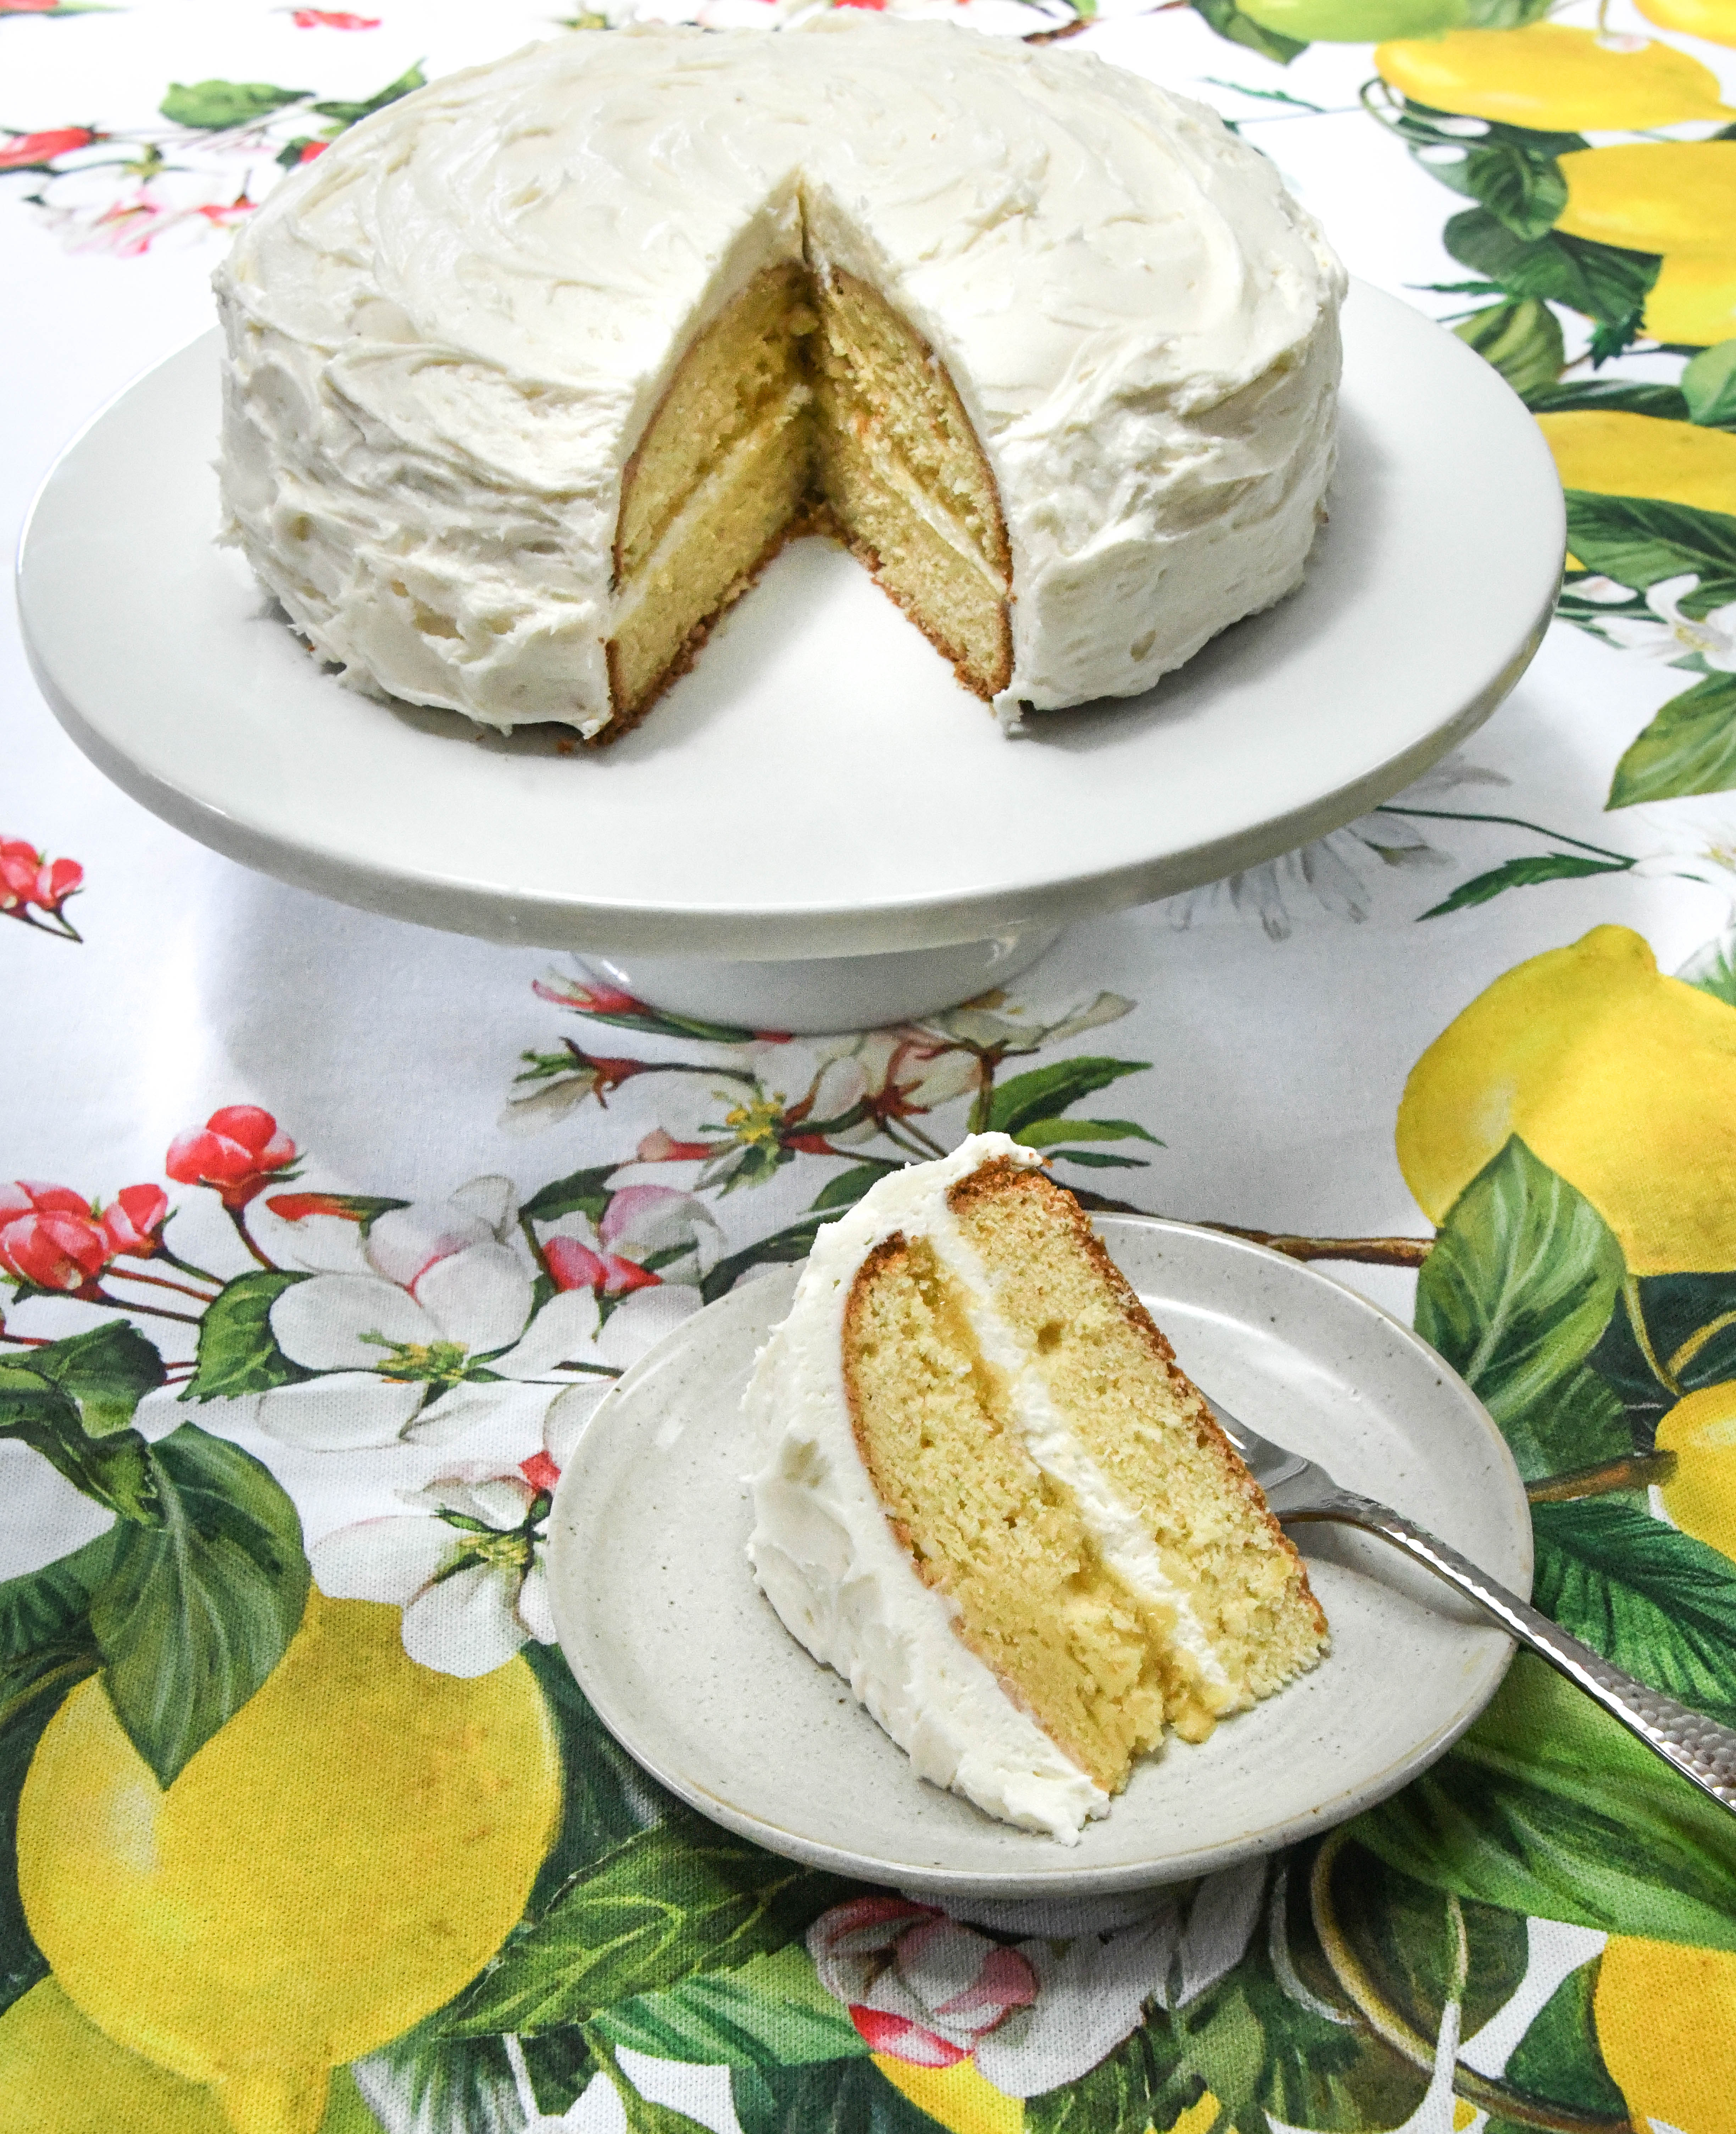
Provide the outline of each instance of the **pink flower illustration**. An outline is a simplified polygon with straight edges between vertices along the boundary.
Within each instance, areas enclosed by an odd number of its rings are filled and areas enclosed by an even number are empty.
[[[368,17],[351,12],[296,7],[290,11],[294,25],[300,29],[323,27],[343,31],[365,31],[380,27],[381,18]]]
[[[207,1185],[218,1191],[226,1209],[239,1211],[293,1163],[298,1152],[292,1139],[279,1132],[276,1119],[268,1112],[253,1105],[225,1106],[212,1114],[203,1129],[190,1129],[177,1136],[168,1150],[165,1166],[169,1176],[180,1184]]]
[[[40,13],[52,12],[60,3],[60,0],[0,0],[0,14],[14,13]]]
[[[63,857],[51,861],[26,840],[0,838],[0,914],[17,919],[40,930],[54,931],[76,940],[80,938],[64,913],[64,904],[82,887],[84,871],[77,861]],[[52,927],[43,927],[41,920],[31,916],[33,910],[55,922]]]
[[[113,1253],[88,1203],[69,1188],[41,1181],[19,1180],[0,1185],[0,1269],[17,1281],[48,1290],[74,1293],[92,1288]]]
[[[49,165],[54,158],[89,145],[104,138],[94,128],[72,126],[13,135],[0,149],[0,171],[39,168]],[[0,0],[0,12],[49,12],[48,7],[19,7],[15,0]]]
[[[161,1188],[151,1184],[139,1184],[123,1188],[99,1219],[99,1224],[111,1258],[149,1258],[162,1248],[162,1228],[169,1214],[169,1201]]]
[[[544,1252],[550,1273],[561,1292],[587,1289],[598,1296],[621,1296],[636,1289],[658,1286],[660,1277],[630,1260],[610,1253],[598,1254],[576,1238],[558,1235],[548,1240]]]
[[[822,1984],[846,2006],[853,2025],[872,2050],[918,2065],[944,2069],[963,2059],[1015,2011],[1031,2006],[1038,1997],[1038,1977],[1026,1956],[956,1923],[938,1909],[890,1896],[865,1896],[832,1909],[810,1929],[807,1944]]]
[[[540,980],[533,982],[533,990],[539,997],[580,1013],[599,1016],[647,1014],[650,1012],[638,998],[620,989],[596,983],[558,982],[552,984]]]

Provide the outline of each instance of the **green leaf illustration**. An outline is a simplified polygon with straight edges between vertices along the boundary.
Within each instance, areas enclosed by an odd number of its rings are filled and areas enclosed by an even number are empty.
[[[86,1621],[91,1593],[107,1575],[112,1556],[112,1536],[106,1533],[33,1573],[0,1581],[0,1666],[6,1666],[68,1646],[89,1644]]]
[[[707,1304],[728,1293],[742,1275],[758,1265],[794,1264],[808,1256],[819,1229],[843,1212],[842,1208],[833,1208],[810,1214],[720,1259],[709,1271],[700,1285],[701,1299]]]
[[[1087,1055],[1032,1069],[1012,1078],[992,1091],[984,1125],[987,1130],[1002,1132],[1019,1139],[1034,1124],[1057,1118],[1068,1105],[1102,1089],[1126,1075],[1149,1070],[1150,1063]]]
[[[506,2046],[499,2037],[454,2040],[442,2036],[436,2014],[384,2047],[355,2062],[351,2070],[359,2093],[381,2128],[399,2134],[415,2129],[444,2134],[523,2134],[524,2117]],[[567,2108],[543,2097],[538,2085],[538,2102],[551,2112]]]
[[[561,1827],[539,1871],[528,1904],[528,1916],[538,1917],[573,1876],[594,1866],[627,1839],[662,1821],[672,1809],[669,1797],[644,1773],[597,1719],[557,1649],[533,1641],[524,1648],[523,1657],[543,1692],[557,1733],[564,1776]]]
[[[1479,205],[1449,218],[1442,239],[1451,257],[1496,282],[1510,298],[1559,302],[1593,319],[1604,331],[1598,349],[1599,360],[1618,352],[1640,333],[1645,302],[1661,265],[1660,255],[1622,250],[1552,231],[1535,238],[1519,237],[1488,209]]]
[[[1567,203],[1567,185],[1555,157],[1510,137],[1490,143],[1472,146],[1462,166],[1462,189],[1473,196],[1513,235],[1525,241],[1541,238],[1552,228]]]
[[[1190,0],[1190,4],[1218,36],[1254,51],[1279,65],[1286,65],[1307,47],[1306,41],[1298,41],[1267,28],[1240,11],[1232,0]]]
[[[61,1388],[75,1401],[84,1432],[94,1438],[104,1437],[128,1427],[140,1400],[166,1381],[166,1369],[156,1347],[128,1320],[118,1319],[31,1353],[30,1368]]]
[[[841,1212],[855,1205],[880,1179],[905,1166],[891,1159],[870,1158],[833,1176],[822,1187],[812,1205],[813,1213],[834,1210]]]
[[[731,2095],[743,2134],[936,2134],[937,2122],[905,2097],[866,2057],[856,2056],[832,2062],[808,2064],[783,2069],[732,2069]]]
[[[326,101],[315,103],[311,108],[318,114],[338,123],[345,129],[425,85],[426,78],[417,61],[395,80],[369,99],[359,102]]]
[[[1470,0],[1464,16],[1468,27],[1482,29],[1504,29],[1519,27],[1546,17],[1550,12],[1555,0]]]
[[[1460,885],[1449,896],[1419,915],[1420,920],[1431,919],[1486,902],[1510,889],[1534,886],[1547,881],[1629,871],[1632,862],[1597,860],[1579,855],[1555,852],[1512,859]]]
[[[287,89],[267,83],[240,83],[213,78],[191,85],[173,82],[159,106],[160,114],[172,124],[204,130],[224,131],[263,120],[284,107],[301,101],[312,94],[310,90]]]
[[[1565,492],[1570,548],[1584,567],[1642,591],[1661,581],[1690,573],[1698,576],[1700,584],[1681,602],[1684,612],[1701,618],[1714,607],[1736,598],[1736,516],[1659,500],[1627,498],[1572,490]]]
[[[1730,789],[1736,785],[1736,674],[1720,673],[1709,675],[1665,704],[1622,757],[1615,771],[1607,804],[1611,810],[1647,802]]]
[[[606,1211],[610,1195],[605,1181],[622,1166],[615,1162],[580,1171],[544,1186],[520,1205],[520,1217],[534,1222],[552,1222],[570,1213],[581,1213],[595,1225]]]
[[[1350,1826],[1357,1838],[1381,1857],[1432,1885],[1519,1913],[1574,1923],[1618,1934],[1736,1950],[1736,1818],[1665,1766],[1582,1693],[1531,1655],[1521,1653],[1488,1712],[1446,1758],[1405,1790]]]
[[[1687,404],[1679,387],[1618,378],[1574,379],[1523,389],[1521,396],[1533,413],[1609,410],[1641,413],[1664,419],[1684,421],[1690,419]]]
[[[1063,1118],[1040,1118],[1018,1131],[1012,1137],[1024,1145],[1039,1149],[1072,1141],[1094,1142],[1135,1138],[1160,1147],[1166,1145],[1136,1121]]]
[[[151,1460],[159,1518],[152,1527],[123,1523],[113,1532],[111,1565],[90,1601],[90,1621],[104,1660],[108,1694],[124,1730],[164,1787],[267,1678],[301,1620],[310,1578],[295,1505],[268,1470],[246,1451],[188,1424],[152,1447]]]
[[[1733,1006],[1736,1006],[1736,929],[1728,929],[1697,950],[1675,974],[1684,981]]]
[[[1629,1502],[1594,1499],[1536,1504],[1532,1509],[1538,1552],[1533,1597],[1546,1613],[1617,1664],[1663,1692],[1727,1723],[1736,1723],[1736,1563]]]
[[[198,1333],[195,1370],[180,1398],[186,1402],[245,1395],[307,1381],[317,1374],[292,1362],[282,1350],[270,1326],[270,1306],[286,1289],[308,1277],[300,1273],[264,1270],[244,1275],[228,1284],[204,1314]]]
[[[1579,2113],[1619,2123],[1628,2118],[1627,2102],[1608,2074],[1596,2036],[1593,2002],[1600,1958],[1571,1971],[1532,2022],[1510,2058],[1502,2075],[1505,2083],[1541,2105],[1565,2106]],[[1491,2129],[1513,2123],[1491,2119]]]
[[[1637,1451],[1650,1452],[1661,1414],[1685,1393],[1736,1378],[1736,1274],[1647,1276],[1624,1293],[1623,1308],[1614,1314],[1590,1360],[1593,1367],[1623,1403]],[[1634,1329],[1635,1310],[1647,1334],[1643,1347]]]
[[[1632,1451],[1618,1402],[1585,1363],[1609,1319],[1625,1273],[1619,1245],[1590,1203],[1536,1158],[1516,1135],[1465,1188],[1452,1208],[1418,1278],[1415,1328],[1457,1369],[1491,1410],[1528,1480]]]
[[[1335,1852],[1325,1894],[1334,1952],[1329,1962],[1353,1964],[1363,1995],[1373,1996],[1389,2029],[1394,2018],[1412,2035],[1421,2058],[1430,2058],[1448,2000],[1462,2000],[1462,2035],[1471,2037],[1512,1998],[1530,1962],[1525,1919],[1507,1909],[1467,1900],[1454,1921],[1442,1892],[1370,1855],[1353,1842]],[[1463,1982],[1459,1976],[1461,1934],[1464,1965]]]
[[[1698,424],[1719,427],[1736,422],[1736,340],[1727,340],[1700,350],[1687,364],[1681,376],[1681,388],[1690,419]]]
[[[1492,365],[1514,389],[1521,393],[1556,378],[1565,362],[1565,345],[1560,324],[1551,307],[1535,298],[1489,306],[1455,323],[1452,331]]]
[[[70,1691],[100,1666],[100,1658],[87,1618],[89,1594],[107,1572],[111,1538],[107,1534],[32,1574],[0,1582],[0,2011],[46,1975],[48,1967],[30,1934],[18,1886],[17,1866],[17,1816],[20,1793],[40,1736]]]
[[[1152,2123],[1169,2124],[1177,2110],[1196,2102],[1208,2085],[1198,2073],[1181,2074],[1181,2043],[1176,2027],[1160,2015],[1140,2025],[1078,2081],[1027,2100],[1025,2122],[1025,2134],[1143,2134]]]
[[[596,2019],[596,2025],[616,2048],[623,2046],[657,2057],[703,2064],[776,2067],[837,2060],[869,2051],[843,2006],[821,1984],[806,1948],[796,1943],[751,1958],[736,1970],[703,1972],[669,1988],[618,2004]]]
[[[820,1912],[847,1894],[851,1885],[776,1858],[682,1812],[654,1828],[639,1832],[567,1885],[539,1919],[511,1943],[465,1998],[446,2026],[448,2035],[474,2035],[509,2030],[526,2034],[590,2020],[601,2011],[704,1972],[733,1968],[802,1934]]]
[[[82,1494],[129,1520],[147,1521],[157,1516],[144,1441],[130,1429],[113,1430],[94,1438],[86,1431],[78,1399],[37,1367],[37,1360],[51,1354],[45,1349],[29,1352],[31,1361],[9,1359],[0,1364],[0,1437],[17,1438],[43,1455]]]

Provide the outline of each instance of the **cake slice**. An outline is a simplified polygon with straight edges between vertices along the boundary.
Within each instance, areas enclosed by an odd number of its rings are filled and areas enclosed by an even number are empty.
[[[1039,1156],[1001,1134],[973,1136],[949,1157],[890,1176],[817,1239],[790,1311],[760,1355],[745,1406],[771,1456],[753,1482],[755,1521],[748,1549],[759,1582],[786,1625],[817,1658],[832,1666],[924,1776],[962,1794],[991,1814],[1071,1843],[1170,1729],[1190,1742],[1319,1660],[1328,1633],[1300,1559],[1156,1326],[1068,1194],[1046,1176]]]

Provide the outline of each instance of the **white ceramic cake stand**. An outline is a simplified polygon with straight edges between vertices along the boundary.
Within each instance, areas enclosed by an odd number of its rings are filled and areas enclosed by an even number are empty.
[[[37,497],[21,548],[19,595],[26,639],[41,688],[74,740],[125,791],[185,832],[246,865],[357,905],[485,939],[576,950],[614,982],[666,1007],[753,1026],[813,1031],[866,1026],[955,1003],[1024,970],[1070,920],[1163,896],[1256,864],[1344,823],[1402,788],[1488,717],[1529,663],[1551,610],[1565,537],[1560,485],[1536,423],[1483,360],[1401,301],[1357,283],[1347,306],[1341,461],[1324,528],[1300,593],[1227,633],[1145,697],[1032,717],[1026,738],[1009,742],[925,641],[841,549],[809,539],[787,550],[640,729],[600,752],[549,727],[481,739],[463,718],[353,694],[310,657],[235,553],[215,547],[219,336],[204,337],[136,383],[70,446]]]

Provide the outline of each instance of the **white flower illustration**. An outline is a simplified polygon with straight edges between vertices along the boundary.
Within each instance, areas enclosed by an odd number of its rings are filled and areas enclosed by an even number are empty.
[[[1429,833],[1403,812],[1408,807],[1422,810],[1425,823],[1447,796],[1465,785],[1506,785],[1509,781],[1499,773],[1450,757],[1429,771],[1391,802],[1339,829],[1261,865],[1169,900],[1171,925],[1181,930],[1227,908],[1232,915],[1256,917],[1268,938],[1275,942],[1289,939],[1300,916],[1323,915],[1361,923],[1373,910],[1372,870],[1434,869],[1452,865],[1451,855],[1435,845]]]
[[[421,1489],[398,1494],[421,1515],[388,1515],[351,1524],[327,1535],[308,1552],[319,1589],[330,1598],[393,1603],[403,1610],[403,1643],[409,1657],[431,1669],[458,1676],[478,1676],[504,1663],[529,1639],[548,1644],[555,1639],[543,1562],[543,1530],[557,1469],[541,1453],[518,1469],[500,1474],[484,1463],[462,1464],[432,1479]]]
[[[567,1378],[554,1375],[560,1365],[589,1351],[598,1323],[598,1301],[589,1289],[562,1290],[535,1311],[535,1282],[528,1251],[516,1234],[517,1206],[509,1180],[475,1180],[444,1201],[421,1202],[379,1215],[363,1238],[354,1224],[315,1218],[306,1227],[317,1234],[297,1240],[301,1256],[326,1264],[280,1292],[270,1308],[270,1329],[286,1358],[318,1376],[265,1393],[258,1411],[260,1428],[315,1450],[350,1450],[408,1440],[444,1446],[486,1419],[538,1422]]]
[[[1656,582],[1644,594],[1650,616],[1608,615],[1598,618],[1598,632],[1615,646],[1671,663],[1696,654],[1714,672],[1736,672],[1736,601],[1717,608],[1700,620],[1683,614],[1682,604],[1700,584],[1698,574],[1690,572]],[[1603,578],[1578,582],[1570,589],[1577,596],[1603,601],[1615,595],[1631,597],[1628,591]]]

